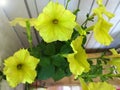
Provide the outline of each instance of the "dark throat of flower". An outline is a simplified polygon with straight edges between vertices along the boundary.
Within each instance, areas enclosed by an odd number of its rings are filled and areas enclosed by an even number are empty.
[[[53,24],[58,24],[58,19],[54,19],[52,20]]]
[[[17,67],[18,70],[21,70],[23,66],[23,64],[18,64]]]

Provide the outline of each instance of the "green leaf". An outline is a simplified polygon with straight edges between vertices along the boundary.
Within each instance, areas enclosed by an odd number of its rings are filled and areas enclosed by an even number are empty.
[[[51,61],[49,57],[40,57],[41,62],[40,60],[40,66],[46,66],[51,65]]]
[[[66,76],[71,76],[72,74],[69,68],[69,66],[68,66],[65,71],[66,72]]]
[[[71,41],[75,39],[75,38],[79,36],[79,32],[78,31],[74,29],[74,31],[71,38]]]
[[[102,76],[100,77],[101,81],[105,81],[108,80],[108,77]]]
[[[56,55],[51,57],[52,61],[52,65],[53,64],[58,67],[62,66],[64,62],[65,63],[66,63],[65,58],[60,56],[61,55]]]
[[[73,13],[74,15],[78,15],[76,14],[80,11],[78,7]]]
[[[69,43],[64,44],[61,48],[60,51],[61,54],[67,54],[73,51],[72,50],[72,49]]]
[[[35,57],[40,58],[40,53],[41,55],[40,48],[41,47],[35,46],[37,47],[33,47],[31,52],[30,48],[29,50],[31,55]]]
[[[43,52],[45,55],[54,55],[55,53],[55,47],[54,43],[48,43],[50,44],[46,44],[46,46]]]
[[[84,46],[87,40],[87,37],[85,35],[82,42],[82,46]]]
[[[61,69],[58,69],[54,75],[53,74],[53,79],[56,81],[61,79],[65,76],[66,76],[65,72]]]
[[[44,66],[39,68],[38,72],[38,76],[37,79],[41,80],[45,80],[53,76],[55,72],[55,67],[52,65],[47,65],[49,66]]]

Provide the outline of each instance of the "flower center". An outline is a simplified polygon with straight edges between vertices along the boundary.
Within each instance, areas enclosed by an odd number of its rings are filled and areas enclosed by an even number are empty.
[[[52,22],[54,23],[52,24],[58,24],[58,20],[56,19],[55,18]]]
[[[23,65],[22,64],[18,64],[17,67],[18,71],[19,70],[21,69]]]

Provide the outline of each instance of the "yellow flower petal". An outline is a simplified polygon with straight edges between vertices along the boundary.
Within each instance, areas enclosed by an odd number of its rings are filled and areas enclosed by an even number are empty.
[[[113,16],[114,18],[114,14],[107,11],[106,9],[107,8],[103,6],[101,7],[100,7],[93,9],[93,12],[97,15],[99,19],[102,18],[103,18],[103,14],[106,15],[110,20]]]
[[[28,69],[33,69],[34,70],[35,69],[38,62],[38,59],[34,57],[29,55],[30,56],[28,56],[24,59],[27,59],[23,62],[27,65],[25,66],[30,68]]]
[[[83,79],[81,78],[79,78],[81,87],[82,87],[82,90],[89,90],[87,85]]]
[[[94,15],[95,13],[98,17],[99,18],[103,18],[103,14],[106,15],[110,20],[113,16],[114,18],[114,14],[110,12],[107,11],[106,8],[103,3],[103,0],[97,0],[97,4],[100,6],[94,9],[93,8]]]
[[[120,73],[120,58],[112,58],[112,59],[109,63],[109,64],[114,65],[119,73]]]
[[[6,76],[6,78],[11,87],[15,87],[20,83],[26,83],[24,82],[32,83],[34,80],[37,74],[35,69],[39,61],[38,59],[32,56],[30,56],[29,51],[28,53],[27,49],[21,49],[18,51],[12,56],[6,59],[4,63],[5,67],[4,66],[3,72]]]
[[[31,26],[34,26],[36,19],[34,18],[29,19],[25,18],[16,18],[9,23],[13,26],[16,26],[14,25],[18,24],[23,27],[26,27],[26,21],[29,21]]]
[[[97,0],[97,4],[100,6],[94,9],[93,10],[94,16],[95,14],[98,18],[98,19],[95,25],[94,26],[94,30],[93,28],[94,34],[94,36],[96,40],[100,43],[104,45],[110,45],[113,40],[113,39],[108,33],[110,29],[112,26],[112,24],[108,22],[106,21],[108,20],[105,20],[103,15],[106,15],[107,18],[110,19],[115,16],[114,15],[114,14],[107,11],[105,6],[103,5],[102,0]]]
[[[14,57],[15,58],[21,61],[21,62],[25,62],[23,61],[21,60],[25,60],[26,57],[31,55],[29,53],[27,50],[26,48],[26,50],[20,49],[19,52],[15,52]],[[16,61],[17,61],[17,60],[16,59]]]
[[[32,83],[33,82],[37,74],[35,70],[29,69],[28,68],[25,70],[26,72],[24,75],[24,80],[23,78],[22,83],[27,83],[25,82]]]
[[[49,2],[47,6],[43,9],[43,13],[41,13],[38,17],[37,21],[35,25],[36,30],[38,30],[40,35],[43,39],[44,41],[49,42],[58,41],[56,40],[62,41],[66,41],[70,39],[73,32],[73,29],[76,25],[75,19],[75,15],[72,14],[69,10],[65,10],[64,6],[61,5],[61,4],[53,2]]]
[[[116,68],[117,72],[119,72],[120,74],[120,54],[118,54],[118,53],[114,48],[109,50],[111,51],[113,55],[112,54],[113,58],[112,56],[111,59],[109,62],[110,65],[114,65]]]
[[[93,30],[94,32],[94,36],[96,40],[100,43],[104,45],[110,45],[113,40],[113,38],[108,34],[110,27],[111,29],[112,24],[110,23],[109,23],[103,19],[100,19],[95,25]]]
[[[74,58],[74,54],[69,54],[67,57],[68,63],[69,61],[69,66],[70,70],[75,76],[76,79],[78,75],[81,75],[85,68]]]
[[[97,0],[97,4],[99,5],[103,5],[102,2],[104,0]]]
[[[82,38],[83,40],[82,36],[77,37],[75,40],[72,41],[71,46],[74,52],[73,54],[68,54],[67,59],[69,63],[69,66],[71,71],[75,76],[76,78],[77,76],[82,74],[82,72],[88,72],[90,70],[90,66],[88,62],[87,61],[87,56],[84,49],[83,49],[81,45],[82,45]]]
[[[81,45],[82,45],[83,37],[82,36],[78,36],[75,40],[72,41],[71,46],[72,47],[74,52],[75,52],[75,55],[74,55],[78,62],[82,64],[84,67],[86,72],[89,71],[90,68],[88,67],[90,66],[88,62],[87,61],[87,56],[85,51]]]
[[[110,50],[114,56],[115,55],[119,53],[113,48],[114,49],[110,49]]]
[[[87,85],[83,79],[81,77],[80,79],[80,83],[82,87],[82,90],[116,90],[116,89],[113,85],[109,84],[106,82],[91,82]]]
[[[101,82],[95,83],[97,82],[93,82],[88,85],[89,89],[90,90],[116,90],[116,88],[112,85],[105,82]]]
[[[78,23],[75,28],[79,33],[81,35],[86,35],[86,31],[81,28],[81,25],[80,27]]]

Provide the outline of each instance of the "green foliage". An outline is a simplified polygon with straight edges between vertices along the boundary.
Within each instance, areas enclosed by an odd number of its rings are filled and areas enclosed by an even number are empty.
[[[105,58],[104,59],[104,54],[102,54],[101,57],[88,59],[89,65],[90,63],[90,68],[91,68],[89,72],[85,73],[84,72],[81,76],[80,74],[80,77],[84,78],[85,81],[88,82],[94,81],[95,78],[99,78],[101,81],[105,81],[109,79],[112,79],[112,77],[117,77],[113,75],[113,71],[114,71],[113,67],[110,67],[106,66],[108,63],[109,59]]]
[[[55,72],[55,67],[52,65],[46,65],[48,66],[43,66],[39,67],[37,71],[38,71],[38,74],[37,79],[42,80],[48,79],[49,78],[53,76]]]
[[[2,71],[0,71],[0,82],[3,78],[4,79],[6,80],[6,76],[4,75]]]
[[[60,41],[49,43],[45,43],[43,40],[40,44],[35,47],[32,48],[32,51],[30,51],[31,55],[36,56],[34,57],[40,58],[40,61],[39,66],[38,64],[36,71],[37,69],[37,79],[41,80],[45,80],[49,78],[53,78],[55,81],[58,80],[59,80],[66,76],[70,76],[71,74],[70,70],[69,69],[69,64],[66,59],[66,58],[62,56],[65,54],[67,54],[72,52],[72,48],[71,48],[69,40],[68,42],[60,42]]]
[[[74,31],[71,38],[71,41],[75,39],[78,35],[79,37],[79,32],[78,31],[74,29]]]
[[[65,72],[63,72],[65,71],[60,68],[58,68],[53,76],[53,78],[55,81],[59,80],[64,77],[66,76]]]
[[[78,15],[76,14],[80,11],[78,7],[73,13],[74,15]]]
[[[60,53],[63,54],[67,54],[73,51],[72,50],[72,49],[69,42],[67,42],[63,45],[62,46],[60,50]]]
[[[87,27],[87,25],[88,21],[92,21],[93,23],[94,19],[94,15],[91,15],[91,16],[88,14],[86,14],[86,20],[82,23],[81,27],[84,29],[88,28]]]

